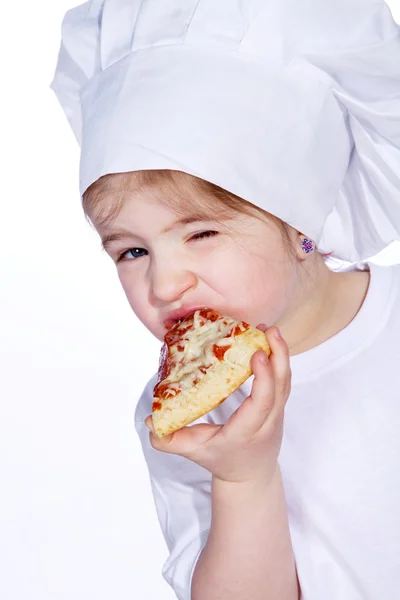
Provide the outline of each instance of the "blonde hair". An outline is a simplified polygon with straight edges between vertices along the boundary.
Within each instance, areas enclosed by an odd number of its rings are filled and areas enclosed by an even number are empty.
[[[201,221],[201,216],[208,217],[211,213],[217,218],[228,219],[238,214],[255,217],[267,222],[274,223],[281,233],[284,245],[291,257],[295,258],[295,251],[290,234],[291,227],[279,218],[252,204],[219,186],[191,175],[179,171],[167,170],[146,170],[133,172],[109,174],[101,177],[86,189],[82,197],[82,204],[85,216],[91,225],[93,215],[100,226],[105,226],[115,218],[121,209],[125,192],[139,191],[145,188],[157,188],[163,191],[162,201],[169,208],[178,214],[196,213]]]

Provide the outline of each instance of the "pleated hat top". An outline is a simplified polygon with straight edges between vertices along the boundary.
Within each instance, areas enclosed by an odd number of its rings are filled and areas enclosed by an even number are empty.
[[[52,85],[81,147],[80,190],[82,194],[97,178],[110,173],[154,169],[180,170],[216,184],[275,215],[316,241],[321,252],[333,252],[333,257],[351,262],[363,261],[400,237],[400,32],[384,0],[246,0],[93,0],[68,11],[63,19],[61,47]]]

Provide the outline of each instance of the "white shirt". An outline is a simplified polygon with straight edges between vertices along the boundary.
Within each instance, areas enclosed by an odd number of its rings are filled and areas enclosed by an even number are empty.
[[[344,330],[315,348],[291,358],[292,390],[286,407],[284,435],[279,461],[284,482],[292,540],[303,600],[394,600],[400,597],[400,266],[384,267],[370,264],[371,280],[366,298],[358,314]],[[143,421],[151,413],[152,389],[156,382],[156,374],[146,386],[136,409],[135,422],[149,470],[157,513],[170,554],[163,568],[163,577],[173,588],[179,600],[190,600],[191,579],[197,559],[207,539],[211,515],[211,473],[185,458],[156,451],[149,444],[149,432]],[[224,423],[249,394],[253,376],[218,407],[195,422]]]

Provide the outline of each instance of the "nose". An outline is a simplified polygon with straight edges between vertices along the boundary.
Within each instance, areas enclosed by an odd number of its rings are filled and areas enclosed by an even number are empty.
[[[197,277],[191,270],[183,268],[175,267],[171,265],[171,261],[165,260],[152,265],[150,276],[151,280],[151,294],[154,300],[165,303],[172,303],[182,298],[185,293],[197,285]]]

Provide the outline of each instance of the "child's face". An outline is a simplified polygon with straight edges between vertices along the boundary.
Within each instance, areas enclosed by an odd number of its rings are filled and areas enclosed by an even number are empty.
[[[116,264],[119,278],[133,311],[143,323],[158,339],[162,340],[166,332],[164,322],[171,312],[182,307],[209,307],[234,318],[247,321],[254,326],[264,322],[268,327],[279,322],[292,307],[298,275],[297,266],[285,248],[278,227],[273,223],[264,222],[254,217],[238,214],[229,220],[201,221],[183,224],[175,224],[180,217],[148,191],[141,191],[134,194],[126,194],[121,211],[109,225],[101,226],[93,221],[102,239],[123,231],[121,239],[106,242],[106,250]],[[201,238],[200,234],[211,231],[216,233]]]

